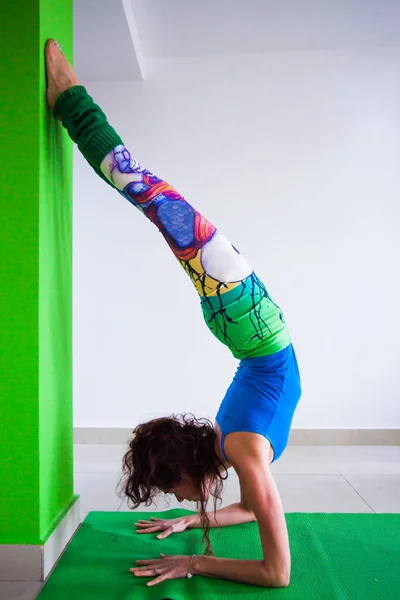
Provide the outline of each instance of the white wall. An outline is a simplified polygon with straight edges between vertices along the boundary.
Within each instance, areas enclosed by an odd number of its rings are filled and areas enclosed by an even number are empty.
[[[293,424],[298,428],[400,427],[400,285],[399,280],[400,114],[399,49],[377,49],[360,52],[279,53],[262,56],[180,59],[152,63],[146,82],[86,85],[134,155],[151,170],[168,180],[231,239],[254,267],[286,314],[302,371],[304,393]],[[203,322],[196,293],[156,228],[127,202],[100,180],[77,152],[75,167],[74,263],[75,425],[83,427],[134,427],[141,419],[183,411],[214,418],[237,363],[209,332]]]

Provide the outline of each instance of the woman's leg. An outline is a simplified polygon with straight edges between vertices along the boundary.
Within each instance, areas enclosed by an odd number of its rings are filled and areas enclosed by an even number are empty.
[[[203,216],[196,210],[170,185],[140,165],[125,146],[121,144],[112,149],[102,161],[100,167],[102,173],[123,196],[143,213],[158,227],[177,259],[189,275],[201,297],[214,296],[240,285],[241,281],[250,275],[252,271],[247,263],[222,234]]]
[[[262,284],[243,257],[217,229],[197,211],[170,185],[140,165],[124,145],[121,139],[108,122],[103,112],[77,80],[72,78],[72,87],[68,87],[58,96],[54,109],[82,153],[98,174],[151,220],[159,229],[176,257],[190,277],[199,293],[206,322],[213,333],[239,358],[252,355],[271,354],[290,343],[282,313],[272,300]],[[59,69],[62,73],[62,63],[74,74],[58,47],[53,49],[55,62],[60,61]]]

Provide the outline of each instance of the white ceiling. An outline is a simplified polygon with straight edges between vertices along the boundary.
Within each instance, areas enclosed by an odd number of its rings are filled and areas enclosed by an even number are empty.
[[[129,80],[141,78],[140,54],[134,43],[135,36],[132,30],[132,20],[130,0],[74,0],[74,66],[79,78],[83,81]]]
[[[131,79],[140,77],[147,58],[189,57],[227,54],[264,53],[277,51],[352,48],[400,45],[400,0],[75,0],[75,66],[84,80]]]
[[[151,57],[194,56],[234,53],[260,53],[283,50],[354,47],[362,45],[395,44],[400,42],[400,0],[196,0],[131,0],[137,21],[140,39],[144,54]]]

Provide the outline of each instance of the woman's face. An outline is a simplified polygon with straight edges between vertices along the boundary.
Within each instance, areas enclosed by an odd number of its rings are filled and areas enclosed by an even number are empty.
[[[174,486],[169,490],[163,492],[175,495],[178,502],[183,502],[183,500],[194,501],[200,501],[200,496],[198,492],[195,488],[193,481],[190,477],[184,476],[179,484]],[[207,501],[210,493],[209,488],[210,481],[208,479],[205,484],[205,501]]]

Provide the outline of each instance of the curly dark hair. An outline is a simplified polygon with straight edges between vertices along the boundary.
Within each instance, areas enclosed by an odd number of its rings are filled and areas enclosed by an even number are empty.
[[[129,445],[129,449],[123,457],[123,471],[120,483],[120,493],[127,496],[134,509],[138,508],[143,502],[147,507],[151,505],[155,496],[162,490],[168,490],[181,482],[183,476],[189,476],[192,480],[199,499],[197,503],[201,524],[203,528],[207,555],[212,555],[213,551],[209,536],[210,522],[206,512],[206,499],[204,485],[206,477],[209,481],[210,493],[214,499],[214,516],[216,511],[217,500],[221,500],[223,482],[227,477],[227,470],[217,455],[214,447],[216,435],[212,423],[207,419],[197,419],[191,414],[181,414],[152,420],[138,425],[133,432],[133,438]],[[221,464],[223,468],[220,473]]]

